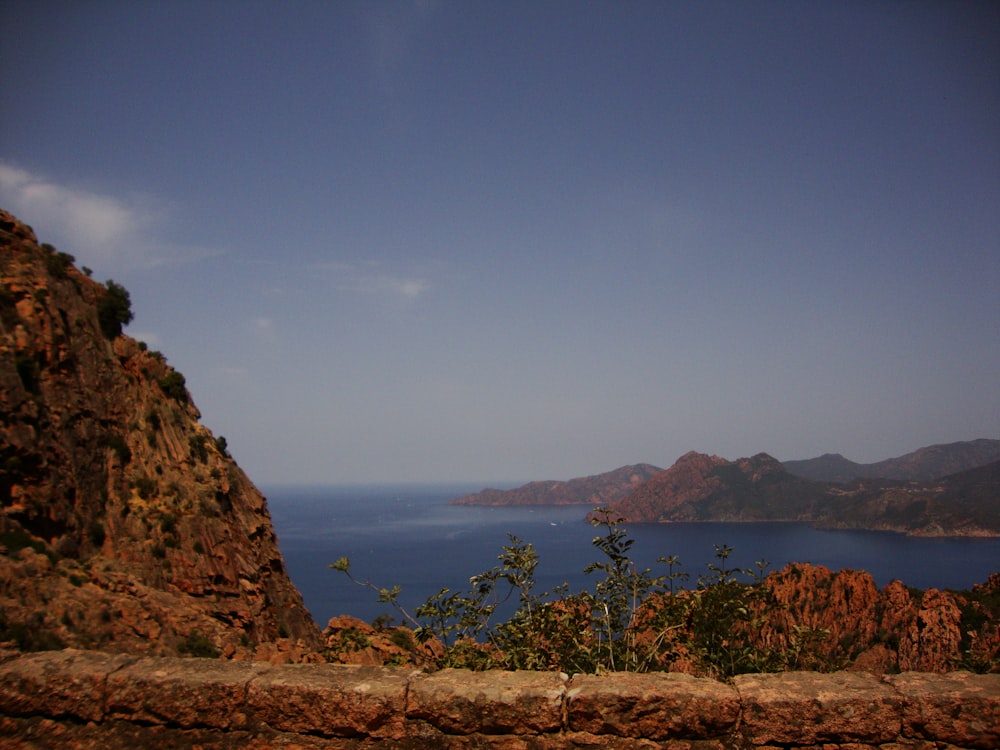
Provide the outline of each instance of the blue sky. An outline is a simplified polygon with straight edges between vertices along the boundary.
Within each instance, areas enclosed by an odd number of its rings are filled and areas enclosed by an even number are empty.
[[[567,479],[642,461],[668,466],[689,449],[735,458],[765,451],[784,461],[837,451],[856,461],[876,461],[934,443],[1000,435],[1000,6],[991,2],[432,2],[60,2],[5,0],[0,28],[0,205],[34,226],[38,236],[131,290],[136,317],[127,332],[160,350],[184,374],[207,427],[226,437],[237,460],[257,483]]]

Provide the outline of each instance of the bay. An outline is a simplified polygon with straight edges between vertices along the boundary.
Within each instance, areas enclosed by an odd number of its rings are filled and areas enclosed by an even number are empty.
[[[482,489],[482,485],[442,484],[438,485],[383,485],[264,488],[273,522],[290,577],[303,596],[308,609],[321,627],[334,615],[348,614],[369,621],[384,613],[398,617],[389,605],[377,602],[377,593],[351,583],[343,574],[329,569],[329,564],[343,556],[350,558],[352,574],[381,588],[401,587],[400,602],[410,611],[444,587],[465,591],[470,577],[492,567],[511,533],[534,546],[538,552],[537,591],[547,591],[564,582],[575,592],[593,586],[595,576],[582,573],[587,564],[604,558],[591,542],[601,532],[585,521],[587,506],[475,507],[448,505],[450,499]],[[629,554],[640,567],[666,574],[656,558],[677,555],[692,586],[715,560],[716,545],[732,547],[729,566],[754,567],[756,560],[768,560],[773,571],[790,562],[813,563],[836,569],[868,570],[880,587],[896,578],[915,588],[967,589],[1000,569],[1000,539],[922,539],[889,532],[820,530],[801,523],[675,523],[626,525],[629,535],[636,541]]]

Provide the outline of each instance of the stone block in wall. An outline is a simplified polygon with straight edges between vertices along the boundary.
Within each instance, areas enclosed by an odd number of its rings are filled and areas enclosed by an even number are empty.
[[[99,721],[104,718],[106,683],[109,674],[135,661],[135,657],[67,649],[62,651],[43,652],[23,655],[19,658],[4,662],[0,668],[0,714],[13,716],[38,715],[53,717],[73,717],[86,721]]]
[[[569,730],[596,734],[657,740],[676,739],[710,739],[729,733],[736,728],[740,712],[739,696],[734,688],[711,679],[697,678],[686,674],[646,673],[619,673],[575,676],[567,692]]]
[[[250,682],[247,694],[247,706],[253,718],[279,731],[340,737],[402,737],[406,693],[411,670],[380,667],[361,667],[326,664],[306,664],[302,665],[286,665],[267,671]]]
[[[208,727],[228,730],[244,728],[249,724],[245,706],[245,697],[249,682],[269,669],[271,665],[200,658],[143,658],[109,676],[107,682],[107,717],[131,722],[176,725],[182,727]]]
[[[1000,749],[1000,674],[979,675],[967,672],[956,672],[943,675],[911,672],[885,678],[903,697],[903,733],[905,737],[928,739],[965,748],[981,748],[988,750]]]
[[[843,672],[830,674],[805,672],[741,675],[733,679],[743,705],[742,730],[754,744],[802,745],[862,743],[867,744],[887,743],[900,735],[902,699],[896,690],[873,675]]]
[[[407,719],[424,721],[446,734],[502,734],[519,735],[555,732],[560,729],[562,721],[562,701],[565,690],[564,680],[555,673],[494,671],[472,672],[465,670],[445,669],[434,673],[414,675],[408,696]]]

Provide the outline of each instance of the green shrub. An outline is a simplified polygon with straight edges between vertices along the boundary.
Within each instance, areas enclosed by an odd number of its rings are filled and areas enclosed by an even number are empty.
[[[42,555],[47,549],[45,542],[32,536],[24,530],[18,529],[12,529],[0,533],[0,545],[6,549],[8,555],[12,555],[24,548],[30,548]]]
[[[59,279],[67,278],[68,274],[68,270],[76,260],[74,256],[68,253],[57,251],[55,247],[48,243],[44,243],[40,246],[47,251],[44,257],[44,262],[47,270],[52,277]]]
[[[9,623],[0,619],[0,641],[14,641],[20,650],[27,652],[58,650],[62,649],[66,646],[59,637],[44,627],[44,620],[41,616],[35,615],[30,623],[17,622]]]
[[[206,462],[208,458],[207,441],[207,437],[203,434],[197,434],[191,436],[188,441],[189,445],[189,451],[194,459],[201,463]]]
[[[179,653],[193,657],[208,658],[218,658],[220,654],[218,650],[207,637],[197,632],[192,632],[179,644],[178,649]]]
[[[183,375],[179,372],[175,370],[171,370],[168,374],[159,380],[159,386],[167,396],[179,402],[184,403],[188,402],[188,394],[186,388],[186,381]]]
[[[354,582],[377,592],[379,601],[392,605],[414,628],[418,641],[437,636],[448,648],[440,665],[478,669],[557,669],[568,672],[638,671],[665,669],[682,653],[694,658],[700,671],[723,678],[746,671],[768,671],[784,667],[783,655],[753,647],[751,635],[767,606],[762,583],[766,563],[758,562],[756,571],[727,567],[732,548],[716,546],[716,560],[694,590],[674,592],[675,581],[686,579],[676,556],[657,560],[668,567],[666,575],[655,575],[648,569],[639,570],[628,554],[633,543],[610,510],[599,507],[592,516],[594,525],[605,528],[592,542],[604,557],[585,568],[585,572],[603,574],[591,591],[569,593],[566,583],[545,593],[535,593],[536,550],[511,534],[494,568],[471,578],[469,592],[438,591],[410,614],[398,602],[400,587],[386,589],[353,577],[347,557],[329,565]],[[509,600],[517,606],[509,619],[498,621],[498,609]]]
[[[123,326],[131,322],[134,316],[131,307],[130,294],[124,287],[109,279],[105,285],[105,292],[99,299],[97,304],[100,327],[105,336],[109,339],[113,339],[121,335]]]

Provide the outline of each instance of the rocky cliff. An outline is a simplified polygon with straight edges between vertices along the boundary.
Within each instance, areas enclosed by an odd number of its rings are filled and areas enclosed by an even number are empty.
[[[881,674],[901,671],[944,672],[961,668],[1000,669],[1000,573],[967,592],[910,589],[896,579],[879,591],[869,573],[847,569],[834,572],[822,566],[793,563],[767,577],[762,609],[753,638],[755,645],[791,655],[789,667],[798,670],[820,670],[847,669]]]
[[[287,575],[264,498],[226,452],[225,444],[202,425],[180,374],[159,354],[120,332],[131,316],[127,291],[112,282],[101,285],[75,267],[71,256],[39,243],[31,229],[0,210],[0,558],[0,637],[28,648],[66,645],[124,652],[235,654],[285,639],[287,651],[309,652],[319,644],[319,632]]]
[[[663,469],[648,464],[636,464],[623,467],[597,475],[572,479],[568,481],[535,481],[511,490],[487,489],[455,499],[451,503],[461,505],[492,505],[503,506],[584,504],[592,507],[609,504],[622,498]]]

